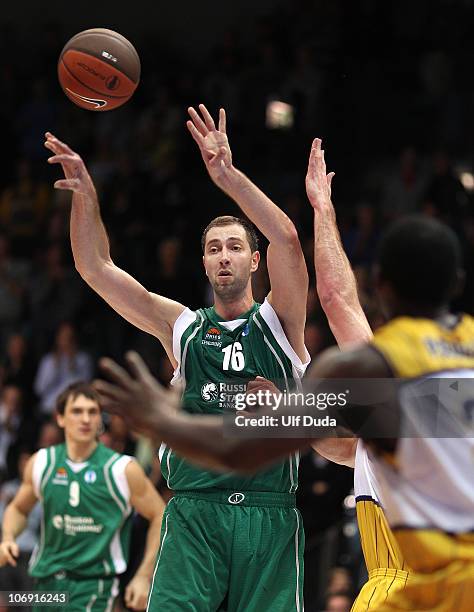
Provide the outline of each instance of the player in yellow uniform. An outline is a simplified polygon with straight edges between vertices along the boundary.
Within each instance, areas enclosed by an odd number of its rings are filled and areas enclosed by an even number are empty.
[[[392,540],[395,563],[397,556],[402,569],[409,566],[411,572],[402,588],[391,589],[386,598],[376,589],[371,600],[366,598],[371,580],[365,585],[352,609],[373,609],[379,611],[405,610],[467,611],[473,609],[471,593],[474,587],[474,491],[472,475],[472,461],[474,446],[472,419],[474,400],[474,319],[468,315],[455,316],[448,313],[447,304],[456,284],[460,265],[459,245],[453,233],[441,224],[420,218],[401,222],[386,236],[379,255],[380,276],[379,291],[392,320],[376,332],[370,348],[352,352],[338,362],[330,354],[314,366],[316,375],[356,377],[391,376],[408,380],[398,401],[401,413],[401,437],[396,445],[389,444],[382,454],[367,451],[363,459],[379,488],[367,503],[357,503],[358,519],[367,567],[379,563],[383,553],[378,551],[376,558],[370,559],[370,552]],[[374,501],[378,495],[382,498],[386,517],[378,513]],[[434,383],[437,390],[434,407],[429,405]],[[437,423],[431,423],[431,415],[436,407]],[[385,533],[386,519],[392,528]],[[438,382],[447,377],[446,384]]]
[[[442,320],[417,319],[410,317],[401,317],[391,322],[375,334],[373,345],[386,360],[395,377],[413,380],[405,388],[399,404],[410,429],[409,436],[400,439],[395,450],[386,457],[372,454],[376,474],[383,488],[390,522],[407,562],[415,571],[405,593],[396,594],[391,606],[382,606],[379,610],[474,610],[474,574],[474,433],[472,425],[474,402],[474,319],[467,315],[446,317]],[[426,395],[435,382],[440,387],[436,399],[436,415],[441,422],[448,418],[437,432],[417,408],[419,393]],[[422,428],[426,431],[434,437],[414,436]],[[423,399],[423,403],[429,411],[429,399]],[[423,384],[422,390],[414,386]]]

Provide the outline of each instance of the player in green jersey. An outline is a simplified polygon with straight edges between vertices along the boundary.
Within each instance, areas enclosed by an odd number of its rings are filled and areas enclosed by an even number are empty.
[[[31,457],[26,467],[22,484],[17,494],[5,511],[2,527],[3,540],[0,544],[0,566],[8,563],[15,566],[19,551],[15,540],[25,527],[27,516],[39,499],[42,505],[43,513],[40,541],[30,560],[30,574],[36,578],[36,591],[69,592],[68,611],[110,611],[118,592],[118,578],[127,568],[132,510],[134,509],[150,521],[144,558],[125,591],[125,600],[128,607],[138,610],[144,609],[149,593],[154,564],[159,546],[161,523],[165,506],[163,501],[139,465],[131,457],[117,453],[96,441],[102,424],[101,411],[97,394],[89,383],[75,383],[63,392],[57,401],[57,420],[65,435],[65,443],[40,450]],[[57,611],[66,609],[58,604]]]
[[[250,279],[261,261],[253,226],[235,217],[218,217],[207,226],[202,238],[204,268],[214,292],[214,306],[194,312],[172,300],[150,292],[112,262],[94,185],[81,158],[63,143],[47,132],[45,146],[55,154],[48,161],[61,164],[66,178],[55,182],[56,188],[72,190],[71,242],[77,270],[93,289],[128,321],[160,339],[175,369],[175,379],[185,382],[184,405],[187,412],[218,414],[233,404],[233,396],[246,388],[247,382],[260,375],[289,387],[301,378],[309,361],[304,342],[308,274],[298,236],[292,221],[234,165],[226,133],[225,110],[220,110],[218,128],[203,104],[199,113],[191,107],[187,126],[200,150],[206,168],[213,182],[233,199],[269,241],[267,260],[271,291],[262,305],[254,303]],[[149,610],[239,610],[247,612],[302,610],[303,554],[304,540],[300,516],[295,507],[298,455],[292,454],[283,462],[248,479],[199,469],[176,455],[170,447],[160,448],[162,472],[175,494],[166,511]]]

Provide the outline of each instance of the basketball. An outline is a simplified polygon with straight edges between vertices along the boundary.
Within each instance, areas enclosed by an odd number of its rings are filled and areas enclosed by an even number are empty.
[[[94,111],[105,111],[114,109],[122,105],[130,99],[138,85],[140,77],[140,59],[134,47],[125,37],[114,31],[101,28],[95,28],[83,31],[77,34],[69,40],[62,50],[58,63],[58,77],[62,88],[67,97],[79,107]]]

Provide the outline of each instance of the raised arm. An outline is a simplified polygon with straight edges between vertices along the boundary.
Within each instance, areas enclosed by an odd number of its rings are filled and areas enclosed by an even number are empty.
[[[352,347],[357,344],[368,342],[372,337],[372,332],[359,301],[355,277],[342,245],[337,225],[335,212],[331,199],[331,181],[334,173],[326,174],[326,167],[320,139],[315,139],[311,149],[306,180],[306,189],[309,200],[314,210],[314,260],[318,295],[332,331],[340,348],[344,349]]]
[[[37,501],[37,497],[34,491],[32,475],[34,460],[36,455],[32,455],[25,467],[23,481],[17,493],[5,510],[2,525],[2,540],[0,544],[0,567],[8,563],[13,566],[17,565],[16,559],[18,558],[20,552],[15,540],[22,532],[26,526],[28,516]]]
[[[155,336],[161,341],[174,365],[175,361],[172,352],[172,331],[174,323],[185,307],[174,301],[148,291],[130,275],[115,265],[111,259],[108,237],[101,217],[98,199],[94,184],[81,157],[49,132],[46,132],[45,147],[54,153],[47,162],[61,164],[66,178],[54,182],[55,188],[73,191],[70,230],[71,243],[76,269],[85,281],[115,310],[133,325]]]
[[[218,129],[205,106],[201,104],[199,108],[202,114],[202,118],[193,107],[188,109],[192,120],[187,122],[188,128],[199,147],[207,170],[213,182],[236,202],[242,211],[254,224],[268,240],[267,265],[270,279],[271,291],[268,299],[278,316],[290,343],[302,361],[306,361],[306,353],[304,347],[304,331],[308,285],[308,274],[297,232],[293,223],[285,213],[274,203],[246,176],[233,165],[231,151],[226,132],[226,117],[224,109],[220,109]]]

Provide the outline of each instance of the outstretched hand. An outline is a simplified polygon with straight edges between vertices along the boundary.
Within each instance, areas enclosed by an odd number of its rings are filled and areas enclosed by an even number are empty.
[[[333,207],[331,200],[331,183],[335,174],[333,171],[326,175],[326,165],[324,157],[324,152],[321,148],[322,140],[317,138],[313,141],[309,159],[305,185],[306,183],[306,192],[311,204],[315,210],[321,210],[325,207],[329,206],[332,211]]]
[[[166,389],[153,377],[150,371],[138,353],[132,351],[126,354],[126,359],[131,375],[114,361],[108,358],[101,359],[99,364],[102,371],[106,374],[110,381],[98,380],[94,382],[94,386],[99,394],[102,407],[107,411],[121,415],[129,427],[153,439],[159,436],[160,419],[177,410],[180,405],[179,391],[172,389]]]
[[[232,155],[226,132],[226,113],[222,107],[219,111],[219,115],[218,128],[216,128],[214,121],[204,104],[200,104],[199,108],[201,115],[192,107],[187,108],[191,119],[187,121],[188,129],[199,148],[207,170],[212,180],[220,187],[220,181],[225,177],[226,170],[232,167]]]
[[[46,132],[44,146],[55,154],[48,159],[49,164],[60,163],[64,173],[65,179],[57,180],[54,184],[55,189],[69,190],[90,197],[96,197],[96,193],[94,185],[85,165],[81,157],[76,153],[67,145],[59,140],[51,132]]]

